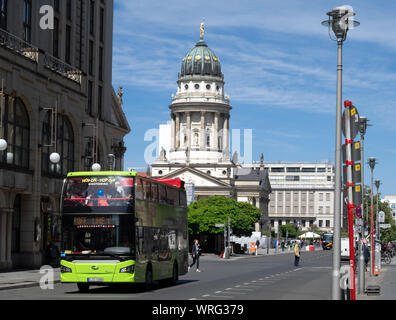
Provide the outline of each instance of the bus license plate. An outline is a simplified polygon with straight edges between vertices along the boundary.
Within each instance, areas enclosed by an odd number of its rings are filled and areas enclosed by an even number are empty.
[[[103,278],[87,278],[87,282],[103,282]]]

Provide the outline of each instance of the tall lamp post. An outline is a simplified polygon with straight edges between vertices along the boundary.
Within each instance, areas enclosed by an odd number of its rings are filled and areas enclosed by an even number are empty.
[[[379,194],[378,190],[380,186],[381,183],[380,180],[375,180],[375,185],[377,190],[376,203],[376,240],[378,241],[380,240],[380,236],[379,219],[379,215],[378,217],[379,209]]]
[[[362,219],[364,219],[365,206],[364,202],[364,198],[365,194],[364,189],[365,184],[364,183],[364,137],[368,124],[366,123],[370,120],[363,116],[359,116],[359,127],[361,142],[360,141],[361,149],[360,148],[361,156],[361,170],[362,202],[361,206],[362,214]],[[363,225],[363,230],[361,230],[359,242],[359,265],[358,263],[359,271],[359,293],[364,293],[365,289],[365,266],[364,259],[363,244],[362,239],[364,235],[364,223]]]
[[[342,62],[342,45],[346,38],[349,29],[360,24],[352,19],[355,14],[350,7],[343,6],[334,8],[333,10],[327,13],[329,19],[321,23],[328,28],[329,38],[338,42],[337,77],[336,120],[336,131],[335,154],[335,188],[334,211],[334,228],[333,251],[332,293],[332,300],[341,300],[341,292],[339,284],[340,276],[340,265],[341,267],[340,256],[341,249],[340,242],[341,216],[341,176],[342,172],[341,161],[341,131],[342,109],[342,71],[343,67]],[[332,39],[330,32],[330,26],[336,37],[336,39]]]
[[[374,232],[373,225],[373,171],[376,164],[376,160],[374,157],[370,157],[368,162],[371,169],[371,192],[370,196],[371,204],[370,209],[371,207],[371,219],[370,217],[371,223],[370,231],[371,247],[371,271],[370,275],[374,277],[374,238],[373,236]]]

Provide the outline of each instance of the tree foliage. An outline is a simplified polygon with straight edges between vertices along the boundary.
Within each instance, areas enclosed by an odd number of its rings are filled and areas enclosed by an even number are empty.
[[[236,236],[250,236],[254,228],[254,224],[259,221],[262,212],[256,207],[244,202],[238,202],[234,199],[230,198],[226,198],[219,196],[214,196],[205,199],[201,199],[190,204],[188,208],[188,215],[189,233],[194,235],[203,234],[222,234],[225,229],[216,227],[215,224],[228,223],[228,218],[230,216],[232,233]]]

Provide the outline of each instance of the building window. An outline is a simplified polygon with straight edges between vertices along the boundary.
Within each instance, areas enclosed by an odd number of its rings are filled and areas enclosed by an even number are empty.
[[[196,84],[194,85],[195,89],[199,89],[200,85],[199,87],[199,84]]]
[[[317,168],[317,172],[322,173],[322,172],[326,172],[326,168]]]
[[[90,30],[90,34],[93,35],[94,35],[94,28],[95,12],[95,1],[91,0],[90,1]]]
[[[98,86],[98,116],[101,121],[103,118],[103,90],[102,86]]]
[[[319,193],[319,201],[323,201],[324,200],[323,193]]]
[[[54,18],[54,22],[53,37],[53,55],[58,58],[59,56],[59,20],[58,18]]]
[[[303,168],[302,167],[301,172],[315,172],[315,168]]]
[[[212,89],[211,88],[211,87],[208,83],[206,86],[207,91],[208,90]]]
[[[29,168],[30,130],[30,123],[27,111],[23,103],[19,98],[11,100],[7,95],[5,98],[5,111],[3,121],[4,138],[8,143],[8,148],[4,151],[0,152],[0,162],[8,165],[27,169]]]
[[[103,57],[104,51],[102,47],[100,47],[99,50],[99,80],[102,81],[103,81]]]
[[[51,143],[51,118],[52,112],[48,111],[45,117],[43,122],[42,129],[41,143],[43,147],[42,146],[41,159],[41,166],[42,172],[49,173],[50,171],[50,161],[49,157],[51,153],[50,147],[49,146]]]
[[[326,227],[330,227],[330,220],[326,220]]]
[[[320,228],[323,227],[323,221],[321,220],[319,220],[319,226]]]
[[[104,8],[101,8],[100,11],[100,41],[103,42],[104,42]]]
[[[31,0],[24,0],[24,7],[23,26],[23,40],[29,43],[31,43],[31,30],[32,24],[31,26],[32,9],[32,5]]]
[[[72,0],[67,0],[66,3],[66,16],[68,20],[71,20],[72,18]]]
[[[281,173],[284,172],[284,168],[271,168],[271,172],[277,172]]]
[[[91,40],[89,43],[89,62],[88,71],[90,75],[93,75],[93,71],[94,55],[94,42]]]
[[[55,12],[59,12],[58,13],[60,12],[59,0],[54,0],[54,8]]]
[[[331,181],[331,176],[327,176],[327,181]]]
[[[6,30],[7,30],[7,0],[0,0],[0,28]]]
[[[206,140],[207,147],[210,147],[210,135],[207,135]]]
[[[61,160],[57,168],[56,172],[60,174],[65,175],[69,172],[73,171],[74,167],[74,134],[71,123],[67,117],[59,114],[57,122],[58,127],[57,130],[57,152],[61,155]]]
[[[92,81],[88,81],[88,95],[87,108],[87,112],[90,116],[94,115],[92,114],[93,96],[93,83]]]
[[[330,193],[326,193],[326,201],[330,201],[330,195],[331,197]]]
[[[67,25],[66,28],[66,38],[65,55],[65,59],[66,63],[71,64],[71,26]]]
[[[300,177],[298,176],[286,176],[286,181],[299,181],[300,179]]]

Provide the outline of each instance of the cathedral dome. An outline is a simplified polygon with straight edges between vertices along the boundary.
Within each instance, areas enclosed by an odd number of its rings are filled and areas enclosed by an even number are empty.
[[[181,72],[180,77],[191,75],[206,75],[211,76],[222,77],[220,61],[213,51],[209,48],[205,42],[201,39],[186,55],[182,61]]]

